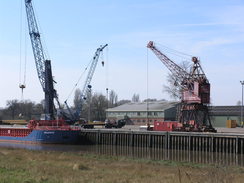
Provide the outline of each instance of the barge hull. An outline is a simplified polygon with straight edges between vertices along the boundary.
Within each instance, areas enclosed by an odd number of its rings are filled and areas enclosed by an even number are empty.
[[[51,144],[73,144],[78,142],[79,134],[80,136],[80,131],[78,130],[32,130],[32,132],[28,135],[23,137],[7,136],[0,136],[0,141],[11,142],[34,143]]]

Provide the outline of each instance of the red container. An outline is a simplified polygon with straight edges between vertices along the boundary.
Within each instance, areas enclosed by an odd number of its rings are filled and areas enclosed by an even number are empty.
[[[172,130],[178,126],[178,122],[174,121],[167,121],[159,122],[155,121],[154,123],[154,127],[153,130],[156,131],[174,131]]]

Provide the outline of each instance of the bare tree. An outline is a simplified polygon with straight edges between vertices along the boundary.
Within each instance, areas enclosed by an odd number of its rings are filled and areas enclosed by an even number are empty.
[[[15,119],[15,115],[16,116],[18,111],[19,111],[20,108],[19,101],[16,99],[12,100],[8,100],[7,103],[7,108],[8,110],[11,114],[11,118],[14,119]]]
[[[26,101],[20,102],[19,106],[20,105],[19,117],[27,119],[31,119],[33,111],[35,104],[35,103],[29,100],[24,100]]]
[[[92,96],[91,107],[91,119],[93,120],[97,120],[104,121],[106,117],[107,100],[105,96],[101,94],[96,93]]]
[[[242,105],[242,102],[240,100],[239,101],[237,101],[237,104],[236,104],[237,106],[241,106]],[[241,123],[241,116],[240,115],[238,115],[238,121],[239,121],[239,123]],[[241,108],[241,107],[240,107]],[[240,109],[241,110],[241,109]]]
[[[240,101],[241,100],[237,101],[236,105],[239,106],[241,106],[242,102]]]
[[[109,106],[107,107],[115,107],[117,105],[118,101],[118,95],[114,92],[116,91],[112,90],[109,92]]]
[[[95,120],[104,121],[106,117],[106,112],[108,101],[106,97],[106,96],[103,95],[98,93],[91,93],[89,97],[87,99],[83,104],[81,114],[81,118],[85,118],[84,119],[93,121]]]
[[[148,98],[148,99],[143,100],[143,102],[154,102],[158,100],[156,99],[152,99]]]
[[[37,119],[41,118],[39,116],[44,113],[44,108],[42,104],[43,103],[39,103],[35,104],[35,105],[32,110],[32,116],[31,114],[32,117],[31,118]]]
[[[123,99],[123,100],[118,101],[117,106],[122,105],[128,103],[132,102],[130,101],[132,100],[127,100]]]
[[[43,112],[43,108],[42,104],[36,104],[33,102],[29,100],[19,101],[16,99],[12,100],[8,100],[6,106],[6,108],[2,109],[1,112],[2,119],[22,119],[29,120],[33,118],[35,115],[35,118],[38,117],[38,119]]]
[[[132,98],[132,102],[140,102],[140,99],[139,94],[133,94]]]
[[[74,107],[75,109],[79,108],[82,104],[81,103],[82,99],[81,96],[82,98],[81,93],[81,91],[78,87],[75,91],[73,103],[74,103]]]
[[[171,73],[169,73],[167,77],[167,79],[168,85],[164,85],[163,88],[164,88],[163,91],[167,92],[170,96],[171,98],[176,99],[180,99],[181,97],[182,90],[181,85],[181,83],[179,83],[179,79],[174,75]],[[189,72],[190,68],[190,63],[187,61],[183,61],[179,66],[188,72]]]

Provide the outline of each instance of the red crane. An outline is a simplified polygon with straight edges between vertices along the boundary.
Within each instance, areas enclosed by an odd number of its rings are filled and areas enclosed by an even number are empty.
[[[181,125],[174,129],[176,130],[185,131],[204,131],[217,132],[212,126],[211,121],[209,116],[208,105],[210,102],[210,84],[203,70],[197,57],[192,57],[193,64],[191,68],[190,72],[188,72],[182,68],[170,59],[158,49],[155,45],[153,41],[150,41],[147,46],[147,47],[151,49],[154,53],[171,72],[176,79],[177,84],[181,87],[181,101],[178,114],[178,119]]]

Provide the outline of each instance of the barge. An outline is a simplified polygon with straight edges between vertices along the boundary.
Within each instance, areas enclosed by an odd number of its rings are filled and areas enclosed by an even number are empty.
[[[73,144],[77,143],[79,138],[80,132],[80,128],[76,126],[73,126],[66,124],[64,120],[30,120],[28,124],[26,125],[0,125],[0,141],[8,142],[27,143],[32,143],[55,144]]]

